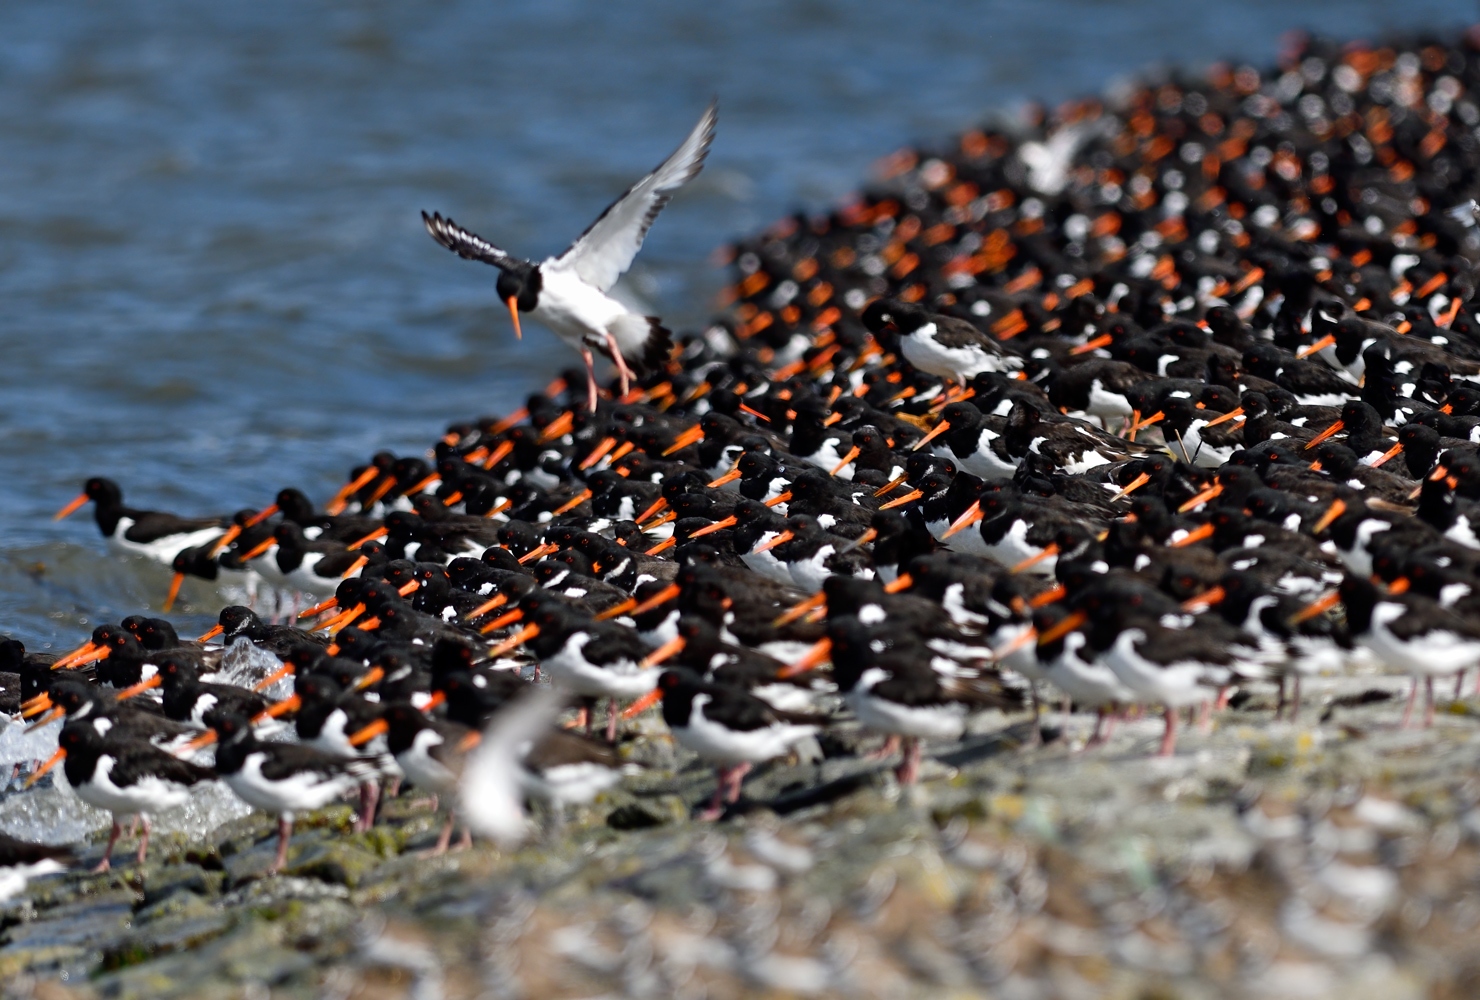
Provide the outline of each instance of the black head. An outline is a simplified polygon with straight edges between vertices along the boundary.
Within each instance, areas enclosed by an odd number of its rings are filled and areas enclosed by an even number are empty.
[[[500,273],[497,283],[497,293],[501,301],[506,303],[512,298],[516,300],[517,308],[524,313],[536,309],[542,285],[542,275],[538,268],[531,263],[522,261],[512,262],[500,265]]]

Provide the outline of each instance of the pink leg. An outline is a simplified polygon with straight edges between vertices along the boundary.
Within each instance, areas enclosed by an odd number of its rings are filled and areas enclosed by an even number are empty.
[[[618,722],[618,708],[617,699],[614,697],[609,700],[608,717],[606,731],[606,736],[607,742],[613,744],[616,742]]]
[[[1292,709],[1290,719],[1292,724],[1298,722],[1301,704],[1301,678],[1297,673],[1292,680]]]
[[[122,832],[122,828],[120,822],[115,818],[112,824],[109,837],[102,860],[92,871],[96,873],[111,870],[111,853]]]
[[[622,396],[629,394],[632,375],[619,348],[615,338],[612,334],[606,333],[606,339],[619,375]]]
[[[593,356],[589,349],[583,347],[581,352],[586,367],[588,388],[588,407],[590,412],[595,413],[597,409],[597,385],[594,370]]]
[[[724,810],[722,802],[731,769],[727,768],[716,768],[717,782],[716,788],[709,806],[700,813],[699,818],[704,821],[709,822],[715,821],[723,814]]]
[[[1204,701],[1200,703],[1197,712],[1197,725],[1200,731],[1206,732],[1211,730],[1211,719],[1212,703],[1208,701]]]
[[[727,778],[726,801],[733,804],[739,800],[741,787],[744,777],[748,774],[752,767],[751,763],[745,762],[730,769]]]
[[[1174,753],[1176,738],[1177,710],[1169,706],[1163,709],[1166,727],[1159,751],[1160,756],[1170,756]]]
[[[393,777],[388,780],[384,795],[388,799],[397,797],[399,793],[402,779],[399,777]]]
[[[142,816],[142,833],[139,844],[137,854],[137,864],[143,865],[146,857],[151,827],[150,819],[146,816]]]
[[[1455,700],[1459,700],[1463,694],[1466,670],[1462,669],[1456,675],[1454,698]]]
[[[371,780],[361,783],[361,796],[360,813],[355,826],[356,832],[364,832],[369,830],[374,824],[379,796],[379,787],[375,781]]]
[[[904,786],[914,785],[918,780],[923,750],[921,741],[916,737],[911,737],[905,741],[903,758],[899,767],[896,772],[899,783]]]
[[[1287,702],[1287,679],[1283,674],[1279,681],[1279,692],[1276,713],[1274,717],[1276,721],[1282,720]]]
[[[275,874],[285,866],[289,843],[292,835],[293,821],[287,813],[279,818],[279,840],[277,852],[272,866],[268,869],[267,874]]]
[[[1409,728],[1414,707],[1416,703],[1419,687],[1419,681],[1417,677],[1414,677],[1409,697],[1406,704],[1401,724],[1401,728]]]
[[[900,750],[901,738],[897,735],[889,735],[881,748],[865,755],[863,759],[870,760],[886,759],[891,757]]]
[[[1230,697],[1234,689],[1231,685],[1226,685],[1219,688],[1216,705],[1216,709],[1220,711],[1227,709]]]
[[[448,850],[455,821],[455,816],[450,811],[439,836],[437,844],[431,852],[434,856],[443,854]]]
[[[1435,714],[1434,682],[1432,677],[1426,677],[1424,682],[1425,684],[1425,705],[1424,728],[1428,728],[1432,726],[1434,720]]]

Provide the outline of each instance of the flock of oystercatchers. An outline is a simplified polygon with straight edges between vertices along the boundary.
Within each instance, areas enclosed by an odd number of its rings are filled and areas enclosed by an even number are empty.
[[[726,319],[680,338],[607,296],[672,192],[700,171],[716,125],[713,105],[672,157],[627,192],[564,254],[538,264],[515,258],[436,213],[423,219],[440,245],[499,268],[498,290],[515,322],[527,311],[581,352],[585,361],[513,414],[452,425],[427,458],[377,453],[321,510],[296,489],[228,518],[191,519],[126,507],[117,484],[96,477],[59,517],[88,503],[111,545],[172,567],[170,606],[185,576],[319,600],[286,625],[233,605],[205,637],[184,641],[164,618],[130,616],[59,659],[0,644],[7,709],[44,722],[66,716],[49,769],[60,760],[77,795],[120,818],[149,816],[219,778],[251,806],[282,817],[275,870],[285,862],[293,815],[358,791],[360,824],[373,823],[380,784],[408,781],[448,809],[438,849],[449,846],[455,820],[505,842],[523,833],[522,799],[582,803],[622,778],[621,729],[657,702],[671,736],[719,772],[704,818],[721,817],[752,765],[821,751],[816,736],[841,723],[881,738],[903,784],[918,780],[924,742],[960,741],[975,714],[1036,718],[1048,696],[1097,715],[1092,746],[1125,714],[1160,709],[1170,755],[1182,711],[1208,716],[1242,685],[1277,682],[1280,714],[1300,712],[1300,679],[1374,662],[1414,679],[1404,726],[1423,686],[1431,722],[1436,678],[1453,679],[1456,697],[1480,655],[1480,316],[1475,302],[1480,210],[1471,199],[1480,167],[1480,34],[1451,45],[1425,38],[1374,46],[1301,40],[1272,72],[1217,66],[1204,81],[1179,77],[961,137],[953,146],[891,155],[876,186],[826,216],[799,216],[733,248]],[[245,678],[225,674],[218,638],[263,649],[281,669]],[[12,871],[58,863],[35,845],[0,843]],[[599,388],[592,353],[615,362],[616,385]]]

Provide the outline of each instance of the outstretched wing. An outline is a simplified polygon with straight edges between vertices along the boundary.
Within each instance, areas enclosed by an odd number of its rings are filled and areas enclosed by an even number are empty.
[[[444,218],[438,212],[429,216],[423,210],[422,215],[427,231],[438,243],[465,259],[476,260],[501,268],[506,268],[515,263],[515,258],[482,238],[458,226],[450,217]]]
[[[566,696],[552,687],[541,687],[517,698],[495,713],[486,726],[479,744],[468,754],[459,783],[460,812],[468,825],[475,833],[492,839],[505,847],[521,842],[528,830],[519,783],[521,747],[544,733],[555,719]]]
[[[571,269],[584,281],[602,291],[607,291],[630,266],[654,220],[676,190],[699,173],[712,143],[717,117],[717,101],[712,101],[691,133],[670,157],[631,187],[606,209],[590,227],[555,261],[556,265]]]

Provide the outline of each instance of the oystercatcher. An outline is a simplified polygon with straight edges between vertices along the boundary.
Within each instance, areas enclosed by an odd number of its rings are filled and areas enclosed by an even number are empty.
[[[362,760],[338,756],[298,744],[259,742],[245,716],[227,713],[214,720],[213,727],[219,739],[214,770],[246,804],[279,816],[279,842],[275,858],[267,873],[274,874],[285,865],[295,812],[319,809],[349,792],[375,772],[372,765]]]
[[[65,724],[58,738],[58,749],[51,759],[30,777],[33,782],[58,762],[65,759],[64,770],[68,781],[80,799],[114,814],[105,854],[93,871],[101,872],[111,868],[111,852],[122,831],[121,817],[141,816],[142,830],[137,855],[139,865],[145,861],[150,830],[150,815],[188,802],[197,784],[215,779],[217,772],[178,758],[142,739],[101,735],[90,720],[82,719]]]
[[[25,890],[28,880],[65,871],[76,863],[72,849],[64,846],[33,843],[15,838],[0,832],[0,903],[4,903]]]
[[[741,783],[753,765],[788,754],[799,743],[817,734],[816,717],[780,712],[742,689],[706,683],[688,671],[665,670],[656,682],[663,701],[662,715],[677,742],[716,766],[718,782],[712,802],[699,816],[709,822],[723,815],[723,802],[738,802]]]
[[[668,159],[626,191],[562,254],[539,263],[516,258],[438,214],[421,213],[427,230],[438,243],[467,259],[477,260],[499,268],[498,293],[509,309],[516,333],[520,333],[519,311],[528,312],[581,354],[586,366],[589,410],[597,412],[597,391],[592,350],[611,358],[618,368],[623,397],[629,392],[633,368],[644,370],[666,361],[670,334],[657,317],[639,316],[607,294],[620,276],[631,265],[653,221],[677,189],[699,173],[711,144],[717,119],[717,103],[712,102],[688,137]]]
[[[869,304],[861,317],[866,327],[877,336],[887,330],[898,332],[902,356],[912,365],[923,372],[953,381],[963,386],[979,373],[1015,371],[1023,368],[1023,359],[1006,345],[984,333],[970,322],[951,316],[930,313],[916,305],[888,299],[881,299]]]
[[[90,500],[95,504],[95,518],[101,532],[114,550],[124,553],[141,555],[169,567],[179,551],[218,540],[228,529],[231,523],[225,518],[184,518],[170,513],[132,509],[124,506],[121,488],[111,479],[95,477],[86,481],[83,492],[54,515],[54,520],[64,519]]]

